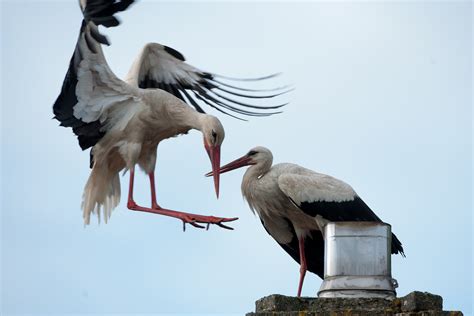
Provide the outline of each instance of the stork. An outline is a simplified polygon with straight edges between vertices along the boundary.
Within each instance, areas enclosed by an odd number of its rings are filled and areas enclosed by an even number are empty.
[[[274,110],[284,105],[260,106],[239,102],[215,90],[252,98],[270,98],[285,92],[280,90],[269,95],[256,95],[234,92],[228,88],[240,89],[224,82],[218,75],[202,71],[186,63],[182,54],[172,48],[152,42],[145,46],[132,66],[125,81],[116,77],[105,60],[101,44],[109,45],[108,38],[99,32],[98,25],[108,27],[120,24],[114,14],[127,9],[134,0],[80,0],[84,18],[81,25],[79,37],[61,91],[53,107],[55,118],[65,127],[71,127],[78,138],[80,147],[84,150],[91,148],[91,173],[84,190],[82,206],[84,223],[89,225],[91,213],[97,213],[99,221],[102,213],[106,223],[113,209],[119,204],[120,196],[119,171],[129,170],[130,176],[127,207],[132,210],[153,213],[172,217],[182,220],[184,230],[186,222],[198,228],[205,228],[200,223],[217,225],[223,228],[232,229],[222,223],[233,221],[238,218],[223,218],[186,213],[163,208],[157,203],[154,176],[157,146],[161,141],[187,132],[193,129],[200,131],[214,171],[218,170],[220,165],[220,149],[225,135],[223,126],[216,117],[204,113],[197,101],[198,99],[224,113],[232,115],[225,110],[230,110],[243,115],[263,116],[275,114]],[[151,194],[151,207],[140,207],[133,198],[134,178],[136,164],[148,174]],[[215,172],[214,187],[217,197],[219,196],[219,174]],[[189,107],[185,100],[195,108]],[[254,109],[247,110],[241,106]]]
[[[247,201],[252,211],[257,213],[265,229],[286,252],[296,261],[300,264],[300,275],[297,296],[300,296],[305,275],[307,270],[316,274],[324,279],[324,242],[322,233],[322,227],[326,221],[369,221],[382,222],[380,218],[371,210],[357,194],[351,186],[342,181],[328,175],[318,173],[295,164],[287,163],[282,163],[272,166],[273,156],[269,149],[260,146],[252,149],[245,155],[221,167],[218,172],[223,173],[245,166],[250,166],[244,174],[241,186],[242,194]],[[396,236],[392,234],[391,252],[395,255],[399,253],[404,256],[402,245]],[[206,176],[216,175],[215,172],[209,172]]]

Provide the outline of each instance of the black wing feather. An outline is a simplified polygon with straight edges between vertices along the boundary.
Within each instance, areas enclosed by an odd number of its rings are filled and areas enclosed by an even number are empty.
[[[97,121],[86,123],[74,116],[74,107],[78,102],[76,94],[76,87],[78,82],[77,75],[78,68],[82,58],[79,48],[77,43],[75,51],[70,61],[69,68],[63,83],[61,91],[53,106],[54,118],[61,122],[61,126],[72,128],[74,133],[78,138],[80,147],[84,150],[93,146],[104,136],[101,123]],[[87,23],[83,20],[79,36],[80,37]]]
[[[84,9],[83,7],[83,16],[86,21],[91,21],[97,25],[102,25],[106,27],[112,27],[116,26],[120,24],[119,20],[114,16],[115,13],[126,10],[135,0],[88,0]]]
[[[338,202],[319,201],[313,202],[302,202],[299,208],[305,213],[314,217],[319,215],[328,220],[333,222],[342,221],[368,221],[383,222],[369,207],[360,197],[356,196],[355,195],[354,200]],[[399,253],[404,256],[404,253],[402,245],[398,238],[392,233],[392,253],[397,254]]]
[[[164,46],[165,51],[174,57],[182,61],[185,61],[185,58],[183,54],[176,50],[168,46]]]

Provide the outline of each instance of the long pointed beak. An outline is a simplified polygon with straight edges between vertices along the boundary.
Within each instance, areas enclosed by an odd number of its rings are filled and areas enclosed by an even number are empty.
[[[246,155],[245,155],[221,167],[218,171],[219,174],[225,173],[238,168],[246,166],[251,165],[251,158]],[[216,171],[213,168],[213,172],[209,172],[205,175],[206,177],[215,176]]]
[[[220,176],[219,178],[220,160],[220,145],[210,146],[205,145],[205,147],[210,159],[212,167],[212,172],[214,180],[214,185],[217,198],[219,198],[219,184]]]

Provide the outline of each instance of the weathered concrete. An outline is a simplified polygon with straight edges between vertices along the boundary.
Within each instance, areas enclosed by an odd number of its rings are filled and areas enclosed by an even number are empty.
[[[442,307],[443,301],[441,296],[432,294],[427,292],[422,292],[414,291],[405,296],[400,298],[401,302],[401,312],[413,312],[431,310],[442,311]]]
[[[256,303],[256,311],[246,315],[249,316],[374,316],[378,315],[393,316],[460,316],[464,315],[458,311],[442,311],[442,297],[425,292],[412,292],[406,296],[392,300],[388,300],[379,298],[311,298],[307,297],[301,298],[278,295],[271,295],[258,300]]]

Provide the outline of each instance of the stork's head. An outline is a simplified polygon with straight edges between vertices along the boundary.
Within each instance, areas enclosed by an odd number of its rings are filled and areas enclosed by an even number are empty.
[[[262,174],[268,171],[271,167],[273,160],[273,156],[270,150],[262,146],[254,147],[243,156],[223,166],[219,169],[219,173],[223,173],[239,168],[246,166],[253,165],[259,170]],[[215,170],[206,174],[208,176],[215,175]]]
[[[220,148],[225,136],[224,128],[220,122],[216,117],[209,115],[204,115],[201,119],[201,131],[203,135],[204,143],[205,148],[209,156],[212,166],[215,189],[217,197],[219,197],[219,173],[218,171],[220,167]]]

